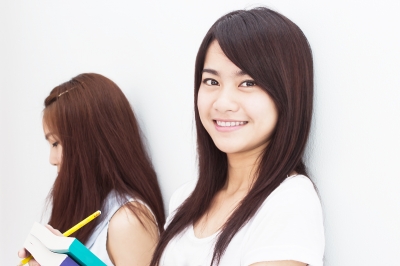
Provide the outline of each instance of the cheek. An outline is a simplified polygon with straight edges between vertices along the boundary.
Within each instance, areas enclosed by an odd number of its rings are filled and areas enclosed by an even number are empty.
[[[253,115],[251,116],[256,120],[260,122],[259,124],[267,131],[269,131],[265,133],[269,134],[269,132],[274,130],[277,122],[278,116],[277,108],[271,98],[267,94],[262,94],[252,100],[248,105],[248,112]]]
[[[209,96],[204,90],[200,89],[198,93],[197,104],[198,111],[201,119],[203,122],[203,120],[207,115],[210,109],[211,104],[211,100]]]
[[[60,145],[59,148],[57,150],[57,159],[60,164],[62,161],[62,148]]]

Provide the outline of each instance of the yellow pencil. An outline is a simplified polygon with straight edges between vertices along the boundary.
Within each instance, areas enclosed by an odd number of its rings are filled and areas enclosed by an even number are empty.
[[[93,220],[101,214],[101,211],[99,210],[97,211],[80,222],[76,225],[71,228],[62,234],[65,236],[68,236],[72,234],[78,230],[85,225]]]
[[[63,236],[69,236],[81,228],[85,225],[93,220],[98,217],[101,213],[101,211],[99,210],[97,211],[86,218],[71,228],[65,232],[64,231]],[[33,257],[30,255],[21,261],[21,263],[17,266],[22,266],[29,262]]]

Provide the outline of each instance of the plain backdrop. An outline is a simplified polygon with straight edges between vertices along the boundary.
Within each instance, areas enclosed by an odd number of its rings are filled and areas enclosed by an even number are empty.
[[[116,82],[128,97],[138,117],[155,168],[158,174],[166,207],[174,190],[185,182],[197,177],[193,101],[193,77],[195,56],[203,36],[216,19],[232,10],[264,5],[284,14],[298,25],[308,38],[313,50],[315,66],[315,113],[311,137],[306,156],[312,177],[318,187],[324,211],[326,239],[325,266],[381,265],[399,265],[400,245],[400,154],[400,18],[398,14],[400,4],[399,0],[363,1],[272,0],[268,1],[223,0],[181,1],[105,1],[101,0],[37,1],[2,0],[0,4],[0,114],[0,207],[0,265],[14,265],[18,262],[17,251],[22,245],[34,221],[46,222],[45,200],[56,175],[56,168],[48,164],[49,148],[43,136],[41,121],[43,101],[53,87],[82,72],[94,72],[102,74]]]

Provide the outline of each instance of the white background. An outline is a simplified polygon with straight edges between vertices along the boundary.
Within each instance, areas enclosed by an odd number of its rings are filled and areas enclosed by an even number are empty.
[[[227,1],[205,0],[196,2],[175,0],[163,1],[35,1],[3,0],[0,4],[0,109],[1,116],[0,127],[0,222],[0,265],[14,265],[18,260],[16,255],[34,221],[47,221],[43,216],[45,199],[56,175],[56,169],[48,163],[48,145],[44,139],[41,123],[43,101],[53,87],[82,72],[95,72],[105,75],[117,83],[125,93],[133,106],[147,139],[149,150],[161,184],[164,199],[166,204],[175,189],[184,182],[196,177],[196,164],[193,109],[193,75],[195,55],[202,39],[208,29],[217,18],[230,11],[262,4],[281,12],[299,25],[310,41],[315,58],[315,116],[307,158],[313,179],[319,188],[325,216],[326,240],[325,266],[383,265],[400,265],[400,172],[398,168],[400,156],[400,16],[400,1],[324,1],[303,0],[249,1],[231,0]]]

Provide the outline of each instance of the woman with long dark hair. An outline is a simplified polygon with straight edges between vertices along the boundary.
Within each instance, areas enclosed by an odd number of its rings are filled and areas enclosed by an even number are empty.
[[[148,265],[150,261],[165,221],[164,209],[161,194],[156,175],[141,139],[140,132],[135,116],[126,97],[116,84],[102,75],[90,73],[79,75],[53,89],[45,100],[43,123],[45,137],[50,145],[50,163],[57,166],[58,174],[50,194],[50,201],[52,208],[49,224],[61,231],[65,231],[95,211],[101,209],[102,215],[72,235],[82,242],[107,265]],[[20,256],[25,257],[25,252],[21,251]]]
[[[169,266],[218,265],[318,266],[323,265],[324,235],[321,205],[313,184],[307,176],[306,168],[302,159],[309,134],[312,117],[313,95],[313,69],[312,54],[308,41],[299,27],[282,15],[267,8],[257,8],[250,10],[234,11],[220,18],[208,31],[198,51],[195,68],[195,88],[194,95],[199,171],[198,180],[186,184],[175,192],[170,202],[170,212],[164,232],[156,249],[151,265]]]

